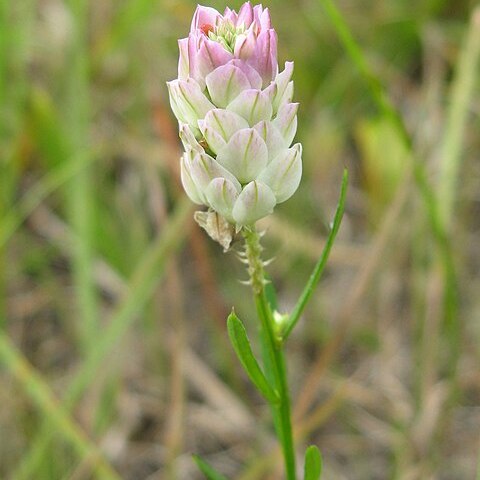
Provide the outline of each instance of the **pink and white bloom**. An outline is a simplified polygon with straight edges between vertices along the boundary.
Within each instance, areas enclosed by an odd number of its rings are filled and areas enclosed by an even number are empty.
[[[239,67],[255,78],[251,79],[258,89],[258,74],[264,87],[268,85],[273,79],[277,72],[277,36],[275,30],[271,28],[271,23],[269,11],[260,5],[254,7],[248,2],[243,4],[238,13],[227,8],[223,16],[217,11],[211,7],[198,6],[192,20],[190,33],[188,37],[179,41],[180,52],[179,73],[179,78],[193,77],[200,85],[204,85],[206,76],[218,67],[228,64],[232,60],[241,60]],[[253,67],[254,73],[248,67]]]
[[[302,171],[302,146],[298,143],[291,146],[296,132],[298,103],[292,103],[293,91],[293,62],[286,62],[284,70],[279,73],[277,58],[277,35],[272,27],[269,10],[259,5],[253,6],[248,2],[243,4],[238,13],[228,7],[222,15],[214,8],[198,6],[192,20],[189,37],[179,40],[180,54],[177,79],[168,83],[171,107],[180,124],[180,134],[185,150],[181,160],[181,177],[186,193],[193,202],[207,206],[237,228],[251,224],[272,212],[275,205],[288,199],[298,188]]]

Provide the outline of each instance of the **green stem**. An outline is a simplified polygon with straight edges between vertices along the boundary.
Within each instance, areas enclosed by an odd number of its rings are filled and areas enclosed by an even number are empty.
[[[270,405],[276,417],[275,422],[277,434],[282,445],[287,480],[296,480],[295,454],[291,421],[289,390],[282,342],[276,331],[272,312],[265,293],[265,275],[261,256],[262,248],[260,244],[260,236],[253,226],[252,228],[244,229],[244,234],[246,249],[246,257],[248,261],[248,269],[258,315],[260,319],[265,346],[265,355],[264,362],[267,367],[267,375],[270,366],[271,367],[276,388],[280,397],[280,403]]]

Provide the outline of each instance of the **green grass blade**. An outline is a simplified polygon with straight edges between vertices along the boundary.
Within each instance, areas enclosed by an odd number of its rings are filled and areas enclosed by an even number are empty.
[[[21,168],[24,158],[21,146],[24,133],[25,113],[23,108],[31,81],[29,73],[29,67],[33,52],[31,39],[34,35],[33,25],[35,16],[34,0],[26,0],[22,2],[0,1],[0,221],[10,210],[19,189],[22,173]],[[4,326],[7,308],[8,268],[9,253],[5,245],[0,245],[0,327]],[[22,22],[15,22],[15,18],[21,18]]]
[[[96,341],[76,375],[67,389],[63,402],[63,406],[67,411],[71,411],[95,377],[104,360],[126,333],[154,291],[156,286],[162,277],[168,260],[174,251],[180,247],[187,231],[186,225],[191,221],[192,203],[185,197],[178,205],[169,221],[164,227],[161,233],[146,253],[132,276],[125,295],[121,300],[108,325],[101,334],[96,334]],[[30,479],[36,470],[36,466],[43,457],[53,435],[48,424],[44,424],[37,435],[33,440],[31,450],[23,456],[23,460],[12,478],[19,479]]]
[[[78,454],[84,458],[88,458],[99,479],[114,480],[119,480],[120,478],[102,456],[100,449],[96,445],[92,444],[85,434],[63,409],[59,405],[47,384],[31,366],[4,333],[0,333],[0,360],[9,372],[17,380],[33,402],[42,413],[49,424],[55,427],[56,431],[72,444]]]
[[[133,31],[146,23],[153,16],[155,9],[159,8],[159,3],[148,0],[130,0],[121,7],[116,14],[109,31],[101,38],[94,51],[94,60],[97,61],[112,51],[120,47],[127,39],[131,39]]]
[[[45,198],[74,177],[95,160],[93,156],[86,157],[82,152],[79,152],[69,160],[57,166],[48,173],[33,186],[29,190],[16,206],[13,206],[5,216],[0,219],[0,248],[4,246],[25,220]]]
[[[348,26],[341,13],[337,8],[332,0],[319,0],[325,11],[325,12],[348,55],[355,65],[364,79],[368,86],[372,97],[382,113],[390,119],[396,127],[406,145],[412,150],[412,141],[403,121],[397,110],[390,100],[388,95],[379,78],[372,72],[364,55],[360,47],[355,40]]]
[[[259,365],[252,351],[250,343],[244,325],[232,310],[227,320],[227,326],[230,339],[236,353],[251,381],[265,398],[271,403],[276,404],[279,400],[278,393],[271,387]]]
[[[371,95],[381,113],[391,120],[396,127],[407,148],[411,153],[413,174],[427,214],[431,229],[439,250],[439,255],[444,281],[444,297],[445,323],[451,342],[452,349],[448,368],[453,376],[456,366],[459,353],[458,348],[459,343],[460,325],[457,317],[458,307],[458,288],[451,243],[441,216],[438,202],[434,191],[430,185],[424,163],[415,155],[412,138],[407,129],[404,120],[391,101],[379,78],[372,72],[359,45],[358,45],[341,13],[336,7],[332,0],[319,0],[329,20],[351,60],[357,67],[368,86]]]
[[[68,184],[66,193],[68,202],[70,222],[79,239],[72,247],[72,271],[76,305],[78,309],[77,327],[84,351],[88,350],[95,341],[95,334],[98,330],[99,320],[97,301],[97,294],[93,280],[95,192],[93,170],[88,166],[78,172],[74,179]],[[69,67],[66,71],[66,92],[64,118],[67,126],[66,133],[69,146],[73,155],[77,152],[83,150],[87,158],[92,155],[90,133],[90,94],[88,32],[89,6],[88,0],[71,0],[67,3],[71,11],[72,24],[72,38],[69,50]]]
[[[194,460],[201,472],[205,475],[208,480],[228,480],[227,478],[219,473],[212,467],[200,457],[197,455],[193,455]]]
[[[319,450],[315,445],[312,445],[307,448],[305,456],[304,475],[304,480],[319,480],[321,476],[322,470],[322,459],[321,454]]]
[[[441,217],[445,227],[449,229],[452,218],[456,188],[458,183],[458,175],[462,158],[463,136],[471,106],[474,101],[475,83],[478,78],[478,69],[480,53],[480,7],[477,7],[472,14],[469,28],[463,45],[461,49],[455,76],[452,87],[451,100],[442,150],[438,191],[438,199]]]
[[[314,269],[301,295],[288,319],[282,336],[283,340],[286,340],[294,328],[312,295],[314,290],[317,285],[326,266],[330,252],[333,246],[337,234],[340,227],[344,212],[348,182],[348,171],[344,169],[339,200],[335,214],[332,227],[329,234],[321,256]]]

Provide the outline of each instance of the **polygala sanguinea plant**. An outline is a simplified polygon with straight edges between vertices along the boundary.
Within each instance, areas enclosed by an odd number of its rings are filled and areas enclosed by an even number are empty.
[[[299,187],[302,173],[302,147],[300,143],[293,143],[297,128],[298,103],[293,102],[293,62],[286,62],[283,71],[279,71],[277,56],[277,34],[272,26],[269,9],[259,5],[253,6],[247,1],[237,12],[228,8],[222,14],[210,7],[198,6],[193,17],[188,37],[179,40],[178,78],[167,83],[171,107],[179,123],[179,133],[184,149],[181,159],[181,180],[186,193],[194,203],[206,206],[208,210],[195,212],[195,219],[227,252],[235,235],[243,235],[245,247],[236,253],[247,266],[259,320],[263,359],[262,366],[256,359],[244,326],[233,310],[227,320],[228,331],[233,347],[250,379],[271,406],[276,433],[282,447],[287,480],[297,479],[296,456],[292,431],[289,394],[284,349],[287,338],[300,317],[323,271],[343,215],[348,173],[344,172],[340,200],[324,250],[294,309],[289,313],[278,313],[273,294],[267,297],[265,264],[262,260],[261,234],[256,230],[256,221],[272,213],[276,205],[289,199]],[[314,480],[321,477],[321,458],[317,447],[310,446],[305,457],[304,478]],[[199,457],[194,457],[201,470],[210,480],[225,478]]]
[[[293,91],[293,63],[287,62],[283,71],[279,74],[277,60],[277,35],[272,27],[268,9],[244,3],[238,14],[227,8],[222,17],[214,8],[198,7],[193,18],[189,37],[179,40],[180,53],[178,78],[168,83],[171,106],[180,124],[180,134],[185,151],[181,161],[181,179],[186,192],[192,201],[208,207],[230,225],[238,227],[249,225],[272,212],[275,205],[289,199],[299,185],[302,171],[302,149],[299,143],[291,145],[296,132],[298,103],[292,103]],[[222,237],[222,243],[227,250],[231,235]]]

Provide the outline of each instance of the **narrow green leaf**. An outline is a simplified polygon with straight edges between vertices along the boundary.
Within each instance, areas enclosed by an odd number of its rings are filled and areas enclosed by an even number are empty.
[[[231,342],[239,359],[252,382],[266,399],[271,403],[277,403],[279,399],[276,391],[272,389],[253,354],[249,340],[244,326],[236,314],[232,311],[227,320],[227,327]]]
[[[304,480],[319,480],[321,476],[322,470],[322,459],[321,454],[319,450],[315,445],[312,445],[307,448],[305,455],[304,476]]]
[[[348,172],[345,168],[343,176],[340,195],[338,205],[335,214],[333,224],[320,258],[315,267],[302,293],[289,318],[282,336],[283,340],[285,341],[295,326],[304,310],[315,288],[318,283],[327,263],[328,258],[342,220],[344,211],[348,182]]]
[[[206,476],[208,480],[228,480],[227,478],[219,473],[212,467],[200,457],[197,455],[193,455],[193,459],[202,473]]]

